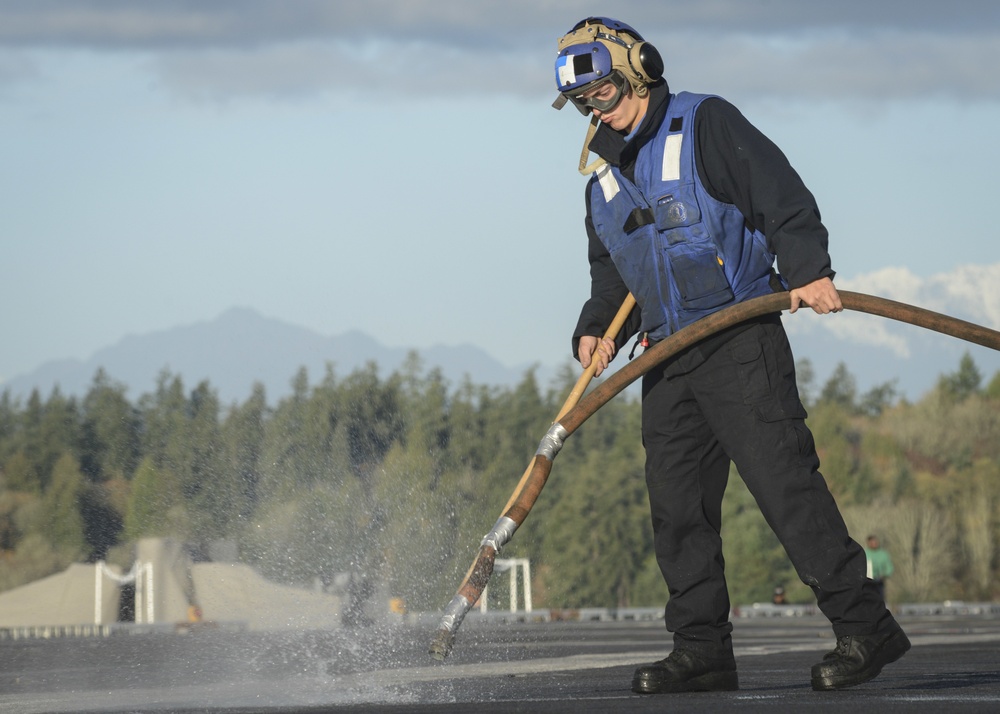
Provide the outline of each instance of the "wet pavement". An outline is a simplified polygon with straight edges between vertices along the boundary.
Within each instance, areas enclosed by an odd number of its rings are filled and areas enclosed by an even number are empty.
[[[252,632],[230,627],[202,627],[185,631],[128,634],[127,628],[107,637],[0,640],[0,712],[315,712],[412,714],[418,712],[651,712],[655,711],[746,712],[1000,712],[1000,619],[994,614],[897,616],[914,645],[908,654],[867,685],[834,692],[813,692],[809,684],[809,667],[834,645],[826,620],[818,616],[736,618],[734,636],[741,689],[735,692],[670,695],[634,695],[629,689],[634,666],[666,656],[668,641],[661,621],[602,621],[506,622],[476,617],[474,612],[462,625],[452,656],[440,664],[425,653],[438,621],[430,616],[359,631]]]

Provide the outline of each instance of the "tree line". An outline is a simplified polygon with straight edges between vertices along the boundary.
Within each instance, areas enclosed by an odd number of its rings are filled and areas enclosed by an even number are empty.
[[[384,377],[373,363],[342,377],[331,366],[314,382],[303,368],[293,377],[290,394],[271,405],[261,384],[241,403],[222,405],[208,381],[186,389],[181,377],[164,371],[151,392],[131,401],[124,386],[99,370],[83,398],[34,392],[25,401],[0,393],[0,590],[60,571],[72,562],[105,559],[129,568],[136,539],[151,535],[183,540],[198,555],[220,540],[236,543],[241,560],[280,582],[331,583],[339,573],[354,573],[417,610],[437,610],[447,603],[579,374],[570,364],[545,388],[530,370],[514,388],[450,383],[413,353],[402,368]],[[852,374],[841,364],[825,384],[817,385],[807,360],[796,366],[825,476],[856,540],[877,533],[897,566],[888,590],[891,602],[997,598],[1000,525],[1000,372],[986,384],[969,354],[918,402],[899,399],[891,382],[859,395]],[[531,559],[535,606],[560,608],[661,606],[667,594],[654,559],[644,481],[639,400],[625,392],[601,409],[568,440],[532,513],[501,556]],[[775,585],[783,585],[792,603],[811,600],[734,469],[724,502],[723,539],[733,603],[767,602]]]

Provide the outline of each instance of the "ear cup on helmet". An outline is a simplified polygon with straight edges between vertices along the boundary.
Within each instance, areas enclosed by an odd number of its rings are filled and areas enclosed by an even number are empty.
[[[662,78],[664,70],[664,64],[661,56],[657,49],[649,42],[638,41],[629,49],[628,56],[629,64],[640,80],[646,83],[652,83]]]

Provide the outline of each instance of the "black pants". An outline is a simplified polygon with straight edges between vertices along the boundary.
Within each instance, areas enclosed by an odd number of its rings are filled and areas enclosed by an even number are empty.
[[[867,573],[865,552],[851,537],[819,470],[819,461],[796,388],[793,357],[783,328],[777,319],[756,324],[736,334],[707,356],[696,349],[646,374],[643,381],[643,438],[656,556],[671,595],[664,614],[668,631],[674,632],[674,644],[712,655],[727,656],[732,653],[729,597],[725,578],[721,536],[721,504],[732,460],[788,555],[800,578],[815,591],[819,608],[831,620],[836,636],[873,633],[893,621]]]

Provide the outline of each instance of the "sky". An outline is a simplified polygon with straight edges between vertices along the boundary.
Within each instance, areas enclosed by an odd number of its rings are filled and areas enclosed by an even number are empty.
[[[4,0],[0,16],[0,383],[57,359],[82,359],[126,337],[211,320],[236,305],[331,336],[359,329],[389,346],[478,345],[507,365],[568,361],[570,336],[589,286],[583,218],[584,179],[575,171],[587,123],[576,111],[553,111],[555,41],[582,17],[609,14],[635,27],[661,51],[671,89],[716,93],[728,99],[783,149],[817,199],[831,242],[837,286],[912,303],[1000,329],[1000,250],[992,214],[996,167],[1000,162],[1000,4],[990,1],[922,1],[704,0],[689,2],[625,0],[610,4],[556,0],[370,0],[359,2],[252,0],[125,2],[118,0]],[[920,367],[922,351],[942,346],[860,315],[816,318],[786,319],[797,353],[821,361],[842,345],[862,386],[906,367]],[[974,355],[987,377],[1000,367],[994,354],[982,348]]]

